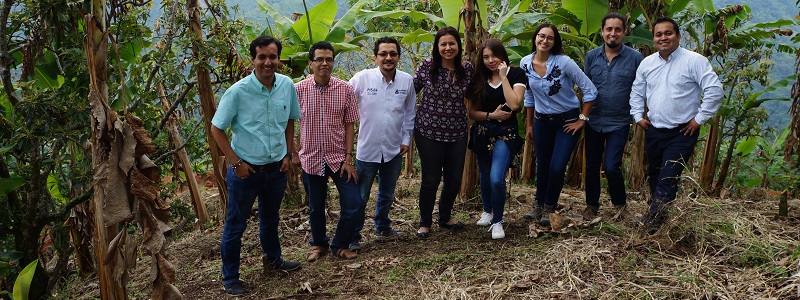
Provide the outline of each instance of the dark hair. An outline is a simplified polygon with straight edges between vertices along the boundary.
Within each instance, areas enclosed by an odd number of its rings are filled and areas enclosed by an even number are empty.
[[[256,55],[256,48],[263,47],[267,46],[274,43],[277,47],[278,56],[280,56],[282,50],[282,46],[281,42],[277,39],[271,36],[265,35],[261,35],[250,43],[249,49],[250,53],[251,59],[254,59]]]
[[[402,53],[401,52],[400,44],[395,38],[386,36],[387,37],[382,37],[375,41],[373,52],[376,57],[379,49],[379,45],[385,43],[390,43],[395,45],[397,49],[398,54]]]
[[[466,73],[462,64],[462,54],[463,50],[459,32],[454,27],[449,26],[439,30],[436,34],[432,50],[432,66],[429,75],[432,85],[436,85],[438,80],[438,74],[439,70],[442,66],[442,57],[438,49],[439,40],[442,36],[449,35],[454,36],[458,47],[458,52],[454,59],[454,70],[456,75],[456,79],[460,81],[464,78]]]
[[[552,24],[548,23],[543,23],[537,27],[532,38],[532,52],[536,52],[536,38],[541,29],[545,28],[549,28],[553,30],[554,34],[553,46],[550,51],[551,54],[563,54],[563,50],[562,41],[558,30],[556,26]]]
[[[312,45],[310,49],[308,57],[309,57],[309,61],[311,61],[315,59],[315,51],[319,49],[320,50],[329,50],[333,52],[334,59],[336,54],[334,49],[332,45],[329,42],[325,41],[321,41]]]
[[[620,14],[615,12],[610,12],[603,17],[601,21],[601,31],[605,28],[606,20],[611,19],[617,19],[621,20],[622,24],[623,30],[628,31],[626,18]]]
[[[680,35],[680,33],[679,26],[676,21],[670,18],[665,16],[660,16],[662,17],[657,18],[653,24],[653,30],[654,30],[656,25],[660,23],[667,22],[671,23],[673,25],[676,35]]]
[[[481,106],[483,102],[486,82],[491,76],[492,71],[485,65],[483,58],[483,51],[487,48],[491,50],[494,56],[501,58],[510,68],[510,61],[506,50],[501,42],[496,39],[490,39],[478,50],[475,63],[476,69],[473,75],[472,85],[470,88],[468,95],[472,107],[477,109]]]

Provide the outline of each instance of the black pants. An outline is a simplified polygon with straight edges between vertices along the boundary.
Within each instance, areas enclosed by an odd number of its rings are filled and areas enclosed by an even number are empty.
[[[441,142],[427,138],[415,130],[414,136],[420,158],[422,178],[419,195],[420,219],[420,227],[431,227],[433,210],[440,181],[444,178],[444,182],[439,203],[439,209],[438,220],[440,225],[450,221],[452,208],[461,186],[467,140],[466,138],[453,142]]]
[[[679,131],[685,126],[685,124],[671,129],[662,129],[651,126],[646,129],[645,145],[647,154],[649,178],[648,181],[651,195],[650,202],[650,213],[660,213],[665,208],[664,206],[676,198],[679,180],[686,163],[690,159],[692,155],[699,136],[699,130],[692,135],[685,135]]]

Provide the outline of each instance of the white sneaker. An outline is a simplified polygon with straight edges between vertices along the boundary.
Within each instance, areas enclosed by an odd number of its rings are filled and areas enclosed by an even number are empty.
[[[483,212],[480,217],[480,218],[476,223],[476,225],[481,226],[487,226],[491,225],[491,221],[493,217],[493,216],[491,213]]]
[[[499,222],[497,223],[492,224],[489,230],[492,234],[492,239],[501,239],[505,237],[505,234],[502,225],[503,224]]]

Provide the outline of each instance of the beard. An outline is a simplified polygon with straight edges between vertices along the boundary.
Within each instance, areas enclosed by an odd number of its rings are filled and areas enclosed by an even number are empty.
[[[610,48],[616,48],[620,47],[621,43],[622,42],[617,42],[619,43],[605,43],[606,46]]]

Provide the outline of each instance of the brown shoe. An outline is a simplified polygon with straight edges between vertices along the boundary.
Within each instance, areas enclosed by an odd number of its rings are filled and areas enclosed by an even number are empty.
[[[627,209],[627,205],[614,205],[614,208],[615,214],[612,218],[613,220],[622,221],[632,218],[630,213]]]
[[[355,252],[349,249],[338,249],[335,255],[343,259],[353,259],[358,257],[358,254]]]
[[[307,258],[307,262],[312,262],[316,261],[328,252],[328,249],[322,246],[312,246],[311,250]]]
[[[591,206],[588,206],[582,211],[581,215],[585,221],[590,221],[594,219],[598,216],[599,209]]]

